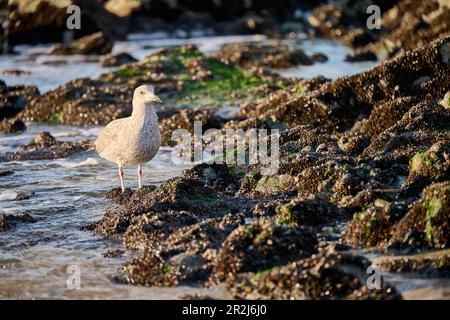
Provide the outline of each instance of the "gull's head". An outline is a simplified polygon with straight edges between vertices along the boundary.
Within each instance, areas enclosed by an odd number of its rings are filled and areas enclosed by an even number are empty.
[[[133,100],[140,102],[146,103],[161,102],[158,96],[155,95],[153,86],[151,85],[142,85],[135,89],[134,93]]]

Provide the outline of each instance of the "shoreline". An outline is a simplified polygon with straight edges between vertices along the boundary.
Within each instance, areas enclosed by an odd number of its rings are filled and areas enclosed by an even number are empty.
[[[273,42],[238,42],[222,45],[218,51],[207,54],[192,44],[161,48],[140,59],[129,59],[95,78],[76,79],[42,94],[33,86],[10,86],[0,83],[11,113],[0,124],[3,132],[20,132],[31,122],[77,126],[101,125],[130,114],[131,90],[139,83],[151,82],[164,102],[157,109],[164,146],[172,147],[181,142],[173,138],[175,128],[194,132],[194,121],[202,121],[203,129],[234,130],[260,129],[279,130],[279,170],[274,174],[264,175],[265,164],[198,164],[158,184],[121,194],[114,188],[106,194],[114,205],[98,220],[83,225],[83,231],[104,238],[118,240],[125,249],[105,251],[111,258],[124,257],[119,271],[113,275],[113,283],[155,287],[207,287],[222,286],[233,299],[402,299],[402,280],[395,279],[409,274],[417,279],[448,278],[450,232],[450,65],[450,38],[445,17],[450,17],[450,8],[443,6],[432,15],[428,3],[403,0],[396,3],[397,17],[387,13],[381,18],[387,29],[381,35],[350,27],[345,19],[326,24],[328,18],[349,13],[330,4],[316,8],[309,17],[312,28],[326,38],[337,39],[353,49],[346,61],[365,61],[385,56],[376,67],[352,75],[330,79],[320,76],[309,78],[284,77],[282,70],[325,63],[328,52],[305,53],[299,46]],[[85,154],[91,149],[90,142],[55,140],[51,133],[38,135],[12,152],[1,155],[1,162],[66,158]],[[395,20],[416,11],[423,13],[422,20],[439,22],[442,28],[425,28],[406,33],[404,23]],[[3,215],[0,224],[6,233],[32,222],[32,217]],[[370,265],[380,268],[395,284],[381,276],[381,286],[368,288]],[[115,64],[121,57],[107,56]],[[15,177],[5,169],[4,177]],[[17,101],[24,105],[17,113]],[[35,195],[23,194],[27,200]]]

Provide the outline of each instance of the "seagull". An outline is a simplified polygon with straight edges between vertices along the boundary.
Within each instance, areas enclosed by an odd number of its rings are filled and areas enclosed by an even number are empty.
[[[142,164],[147,162],[154,158],[159,149],[161,141],[161,137],[158,124],[158,118],[154,108],[154,102],[161,102],[159,98],[155,95],[153,85],[142,85],[135,89],[132,102],[133,110],[131,116],[111,121],[101,132],[94,143],[99,156],[118,165],[118,171],[122,192],[125,192],[123,168],[126,165],[138,165],[138,188],[142,188]]]

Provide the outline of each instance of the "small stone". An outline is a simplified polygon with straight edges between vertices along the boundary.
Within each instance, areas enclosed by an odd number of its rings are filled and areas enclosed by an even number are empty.
[[[441,57],[442,62],[443,62],[448,65],[450,65],[450,42],[448,39],[447,41],[440,45],[438,49],[438,51]]]
[[[111,67],[118,66],[129,63],[136,62],[137,60],[129,54],[124,52],[113,55],[109,54],[105,55],[101,57],[99,62],[102,67]]]
[[[24,192],[19,192],[14,200],[17,201],[27,200],[31,198],[29,197],[32,197],[35,193],[33,192],[29,194],[28,194]]]
[[[448,91],[444,96],[442,100],[440,102],[441,105],[445,108],[449,110],[450,110],[450,91]]]
[[[4,170],[0,171],[0,177],[3,177],[8,176],[14,174],[14,171],[10,170]]]
[[[316,152],[325,151],[327,151],[328,148],[326,144],[324,143],[320,144],[316,149]]]
[[[170,266],[181,268],[197,269],[202,267],[205,263],[205,261],[201,255],[190,253],[184,252],[179,254],[178,254],[170,258],[168,262]]]
[[[31,73],[32,72],[16,69],[7,69],[2,71],[2,75],[9,76],[17,76],[30,75]]]
[[[8,119],[0,122],[0,131],[7,133],[17,133],[22,132],[26,130],[26,126],[22,120],[14,119]]]
[[[51,144],[55,142],[57,140],[48,132],[43,132],[38,134],[33,138],[33,139],[32,143],[37,144]]]

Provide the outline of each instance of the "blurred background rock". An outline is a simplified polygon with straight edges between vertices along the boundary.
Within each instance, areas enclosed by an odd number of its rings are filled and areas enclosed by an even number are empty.
[[[376,59],[380,55],[379,48],[389,47],[388,57],[395,55],[402,45],[409,49],[441,37],[450,29],[449,0],[364,0],[360,1],[352,0],[317,1],[313,0],[184,0],[50,0],[4,0],[0,2],[1,42],[4,52],[11,51],[16,44],[56,43],[50,52],[54,54],[104,54],[110,51],[115,40],[126,38],[127,34],[139,32],[148,33],[161,31],[165,32],[171,37],[189,37],[194,34],[264,34],[271,38],[295,37],[299,34],[337,39],[356,50],[348,59],[351,61]],[[370,30],[365,26],[368,17],[367,8],[374,3],[380,7],[382,16],[382,30]],[[68,6],[75,4],[81,8],[81,29],[68,32],[66,22],[69,15],[66,11]],[[408,39],[401,35],[411,35],[415,36]],[[400,39],[401,45],[394,43]]]

